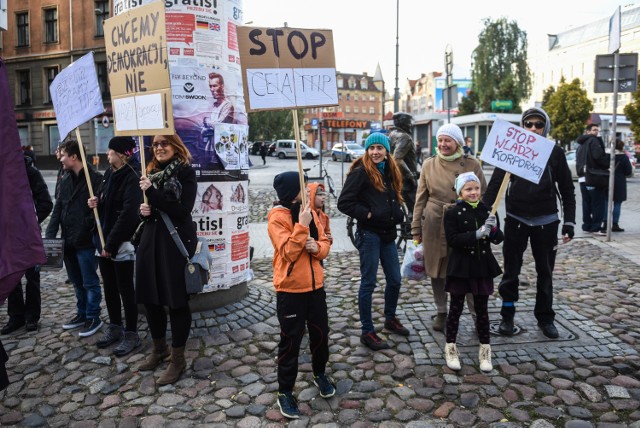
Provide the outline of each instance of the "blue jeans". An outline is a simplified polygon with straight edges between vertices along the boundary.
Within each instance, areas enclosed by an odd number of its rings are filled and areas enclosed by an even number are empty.
[[[603,189],[599,189],[588,186],[583,182],[580,185],[582,200],[583,219],[582,230],[588,232],[599,231],[603,222],[605,219],[605,209],[607,192]]]
[[[64,261],[69,278],[73,284],[77,301],[77,314],[89,318],[99,318],[101,309],[100,306],[102,297],[101,292],[100,281],[97,272],[97,260],[95,256],[95,248],[83,249],[77,249],[65,246]]]
[[[384,313],[386,320],[394,319],[396,313],[397,303],[399,298],[401,282],[400,267],[396,245],[394,241],[383,243],[379,235],[370,231],[358,229],[355,238],[360,257],[361,282],[358,294],[358,305],[363,334],[375,331],[373,325],[371,312],[372,302],[372,296],[375,288],[379,261],[381,262],[386,281]]]
[[[619,202],[613,201],[612,219],[612,223],[614,224],[618,224],[619,222],[620,217],[621,213],[621,206],[622,202]],[[604,222],[606,225],[608,214],[608,202],[609,201],[605,200],[604,207]]]

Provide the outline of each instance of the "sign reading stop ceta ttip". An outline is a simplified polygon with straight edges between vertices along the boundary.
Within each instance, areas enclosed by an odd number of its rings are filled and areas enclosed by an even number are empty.
[[[555,144],[546,138],[506,121],[496,120],[488,136],[480,157],[481,160],[537,184],[540,180]]]
[[[291,28],[287,27],[277,28],[269,28],[238,26],[237,32],[244,86],[244,95],[247,111],[282,109],[291,109],[315,106],[334,106],[338,104],[334,48],[332,31]]]

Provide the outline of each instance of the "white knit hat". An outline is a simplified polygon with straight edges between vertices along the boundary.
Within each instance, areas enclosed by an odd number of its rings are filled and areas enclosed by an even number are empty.
[[[453,124],[445,124],[438,129],[436,138],[442,135],[448,136],[456,141],[460,146],[464,146],[464,138],[463,134],[461,130],[457,125]]]
[[[462,189],[466,183],[471,181],[479,183],[481,182],[474,172],[466,172],[460,174],[456,177],[455,184],[456,194],[459,195]]]

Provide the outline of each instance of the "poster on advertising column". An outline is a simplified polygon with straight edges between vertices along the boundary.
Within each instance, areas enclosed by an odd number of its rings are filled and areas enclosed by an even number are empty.
[[[164,7],[167,57],[172,114],[175,130],[190,151],[198,182],[198,194],[192,214],[199,236],[207,238],[214,260],[210,282],[205,288],[205,292],[229,288],[250,279],[248,225],[241,221],[241,229],[237,228],[238,218],[248,219],[248,180],[249,160],[247,142],[248,122],[245,104],[236,30],[242,19],[242,0],[170,1],[158,2]],[[147,0],[114,0],[114,15],[120,15],[152,2]]]

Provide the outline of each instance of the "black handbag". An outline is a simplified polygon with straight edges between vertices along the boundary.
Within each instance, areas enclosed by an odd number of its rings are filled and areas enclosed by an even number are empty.
[[[160,214],[169,231],[171,236],[183,257],[185,257],[187,262],[184,274],[187,294],[196,294],[202,292],[204,287],[209,281],[210,274],[209,270],[211,265],[212,259],[211,255],[208,249],[208,245],[205,239],[199,237],[195,252],[193,257],[189,258],[188,253],[178,234],[176,229],[172,222],[166,213],[160,211]]]
[[[594,168],[589,166],[589,165],[593,159],[592,159],[590,147],[587,147],[587,161],[585,165],[585,185],[590,187],[601,188],[607,188],[609,184],[609,170]]]

